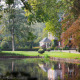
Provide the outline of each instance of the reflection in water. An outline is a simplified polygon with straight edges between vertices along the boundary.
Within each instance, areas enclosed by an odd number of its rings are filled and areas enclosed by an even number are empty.
[[[12,62],[12,72],[14,67],[14,62]]]
[[[49,61],[36,59],[35,60],[34,62],[33,59],[25,59],[17,60],[7,59],[9,60],[4,61],[6,60],[0,60],[0,79],[4,78],[2,77],[9,78],[15,78],[15,76],[17,80],[23,79],[26,80],[80,80],[80,65],[78,64],[74,64],[62,62]]]
[[[68,63],[60,62],[53,62],[55,61],[52,62],[48,64],[39,64],[39,67],[46,72],[47,72],[48,76],[48,80],[80,80],[80,65]]]
[[[40,68],[38,65],[38,62],[36,63],[37,60],[33,62],[33,59],[31,62],[31,59],[27,59],[15,60],[9,59],[7,60],[0,60],[0,80],[4,78],[6,80],[7,78],[11,80],[11,79],[15,79],[16,77],[16,80],[48,80],[47,75],[48,74],[41,69]]]

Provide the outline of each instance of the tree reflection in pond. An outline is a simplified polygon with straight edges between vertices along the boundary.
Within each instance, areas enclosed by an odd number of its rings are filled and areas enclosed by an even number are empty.
[[[5,78],[11,79],[22,80],[20,79],[29,80],[80,80],[80,64],[74,64],[62,62],[58,62],[46,60],[47,61],[40,59],[18,59],[20,60],[12,59],[8,59],[6,60],[0,60],[0,79]]]
[[[26,59],[16,60],[8,59],[10,60],[0,60],[0,70],[1,68],[0,72],[1,74],[0,75],[0,79],[5,78],[9,77],[7,78],[10,79],[15,79],[15,76],[17,80],[22,80],[20,79],[25,80],[27,79],[28,80],[38,80],[36,79],[41,80],[48,80],[47,75],[47,73],[40,69],[39,65],[38,67],[38,62],[36,62],[37,60],[33,62],[33,60],[31,61],[30,59]],[[23,78],[25,79],[22,79]]]

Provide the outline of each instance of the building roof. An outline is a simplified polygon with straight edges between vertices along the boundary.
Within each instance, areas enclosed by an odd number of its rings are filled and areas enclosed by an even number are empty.
[[[39,42],[41,43],[42,42],[47,43],[51,43],[51,40],[46,37],[44,39]]]

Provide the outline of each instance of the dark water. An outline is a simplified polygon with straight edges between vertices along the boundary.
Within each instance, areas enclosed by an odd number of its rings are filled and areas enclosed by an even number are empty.
[[[12,80],[80,80],[80,64],[74,64],[62,62],[59,62],[51,61],[47,59],[18,59],[20,60],[16,59],[18,60],[14,59],[6,59],[4,60],[0,59],[0,80],[3,80],[3,78],[7,78],[4,80],[9,80],[7,79]]]

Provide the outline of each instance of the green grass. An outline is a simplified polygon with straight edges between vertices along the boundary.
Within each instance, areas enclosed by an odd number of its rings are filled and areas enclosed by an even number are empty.
[[[47,52],[47,50],[44,54],[40,54],[36,51],[3,51],[0,53],[4,54],[2,53],[10,53],[11,54],[12,53],[17,54],[21,54],[25,56],[39,56],[37,55],[41,56],[45,56],[54,57],[65,58],[76,59],[74,58],[79,59],[80,59],[80,54],[71,53],[61,52]]]

